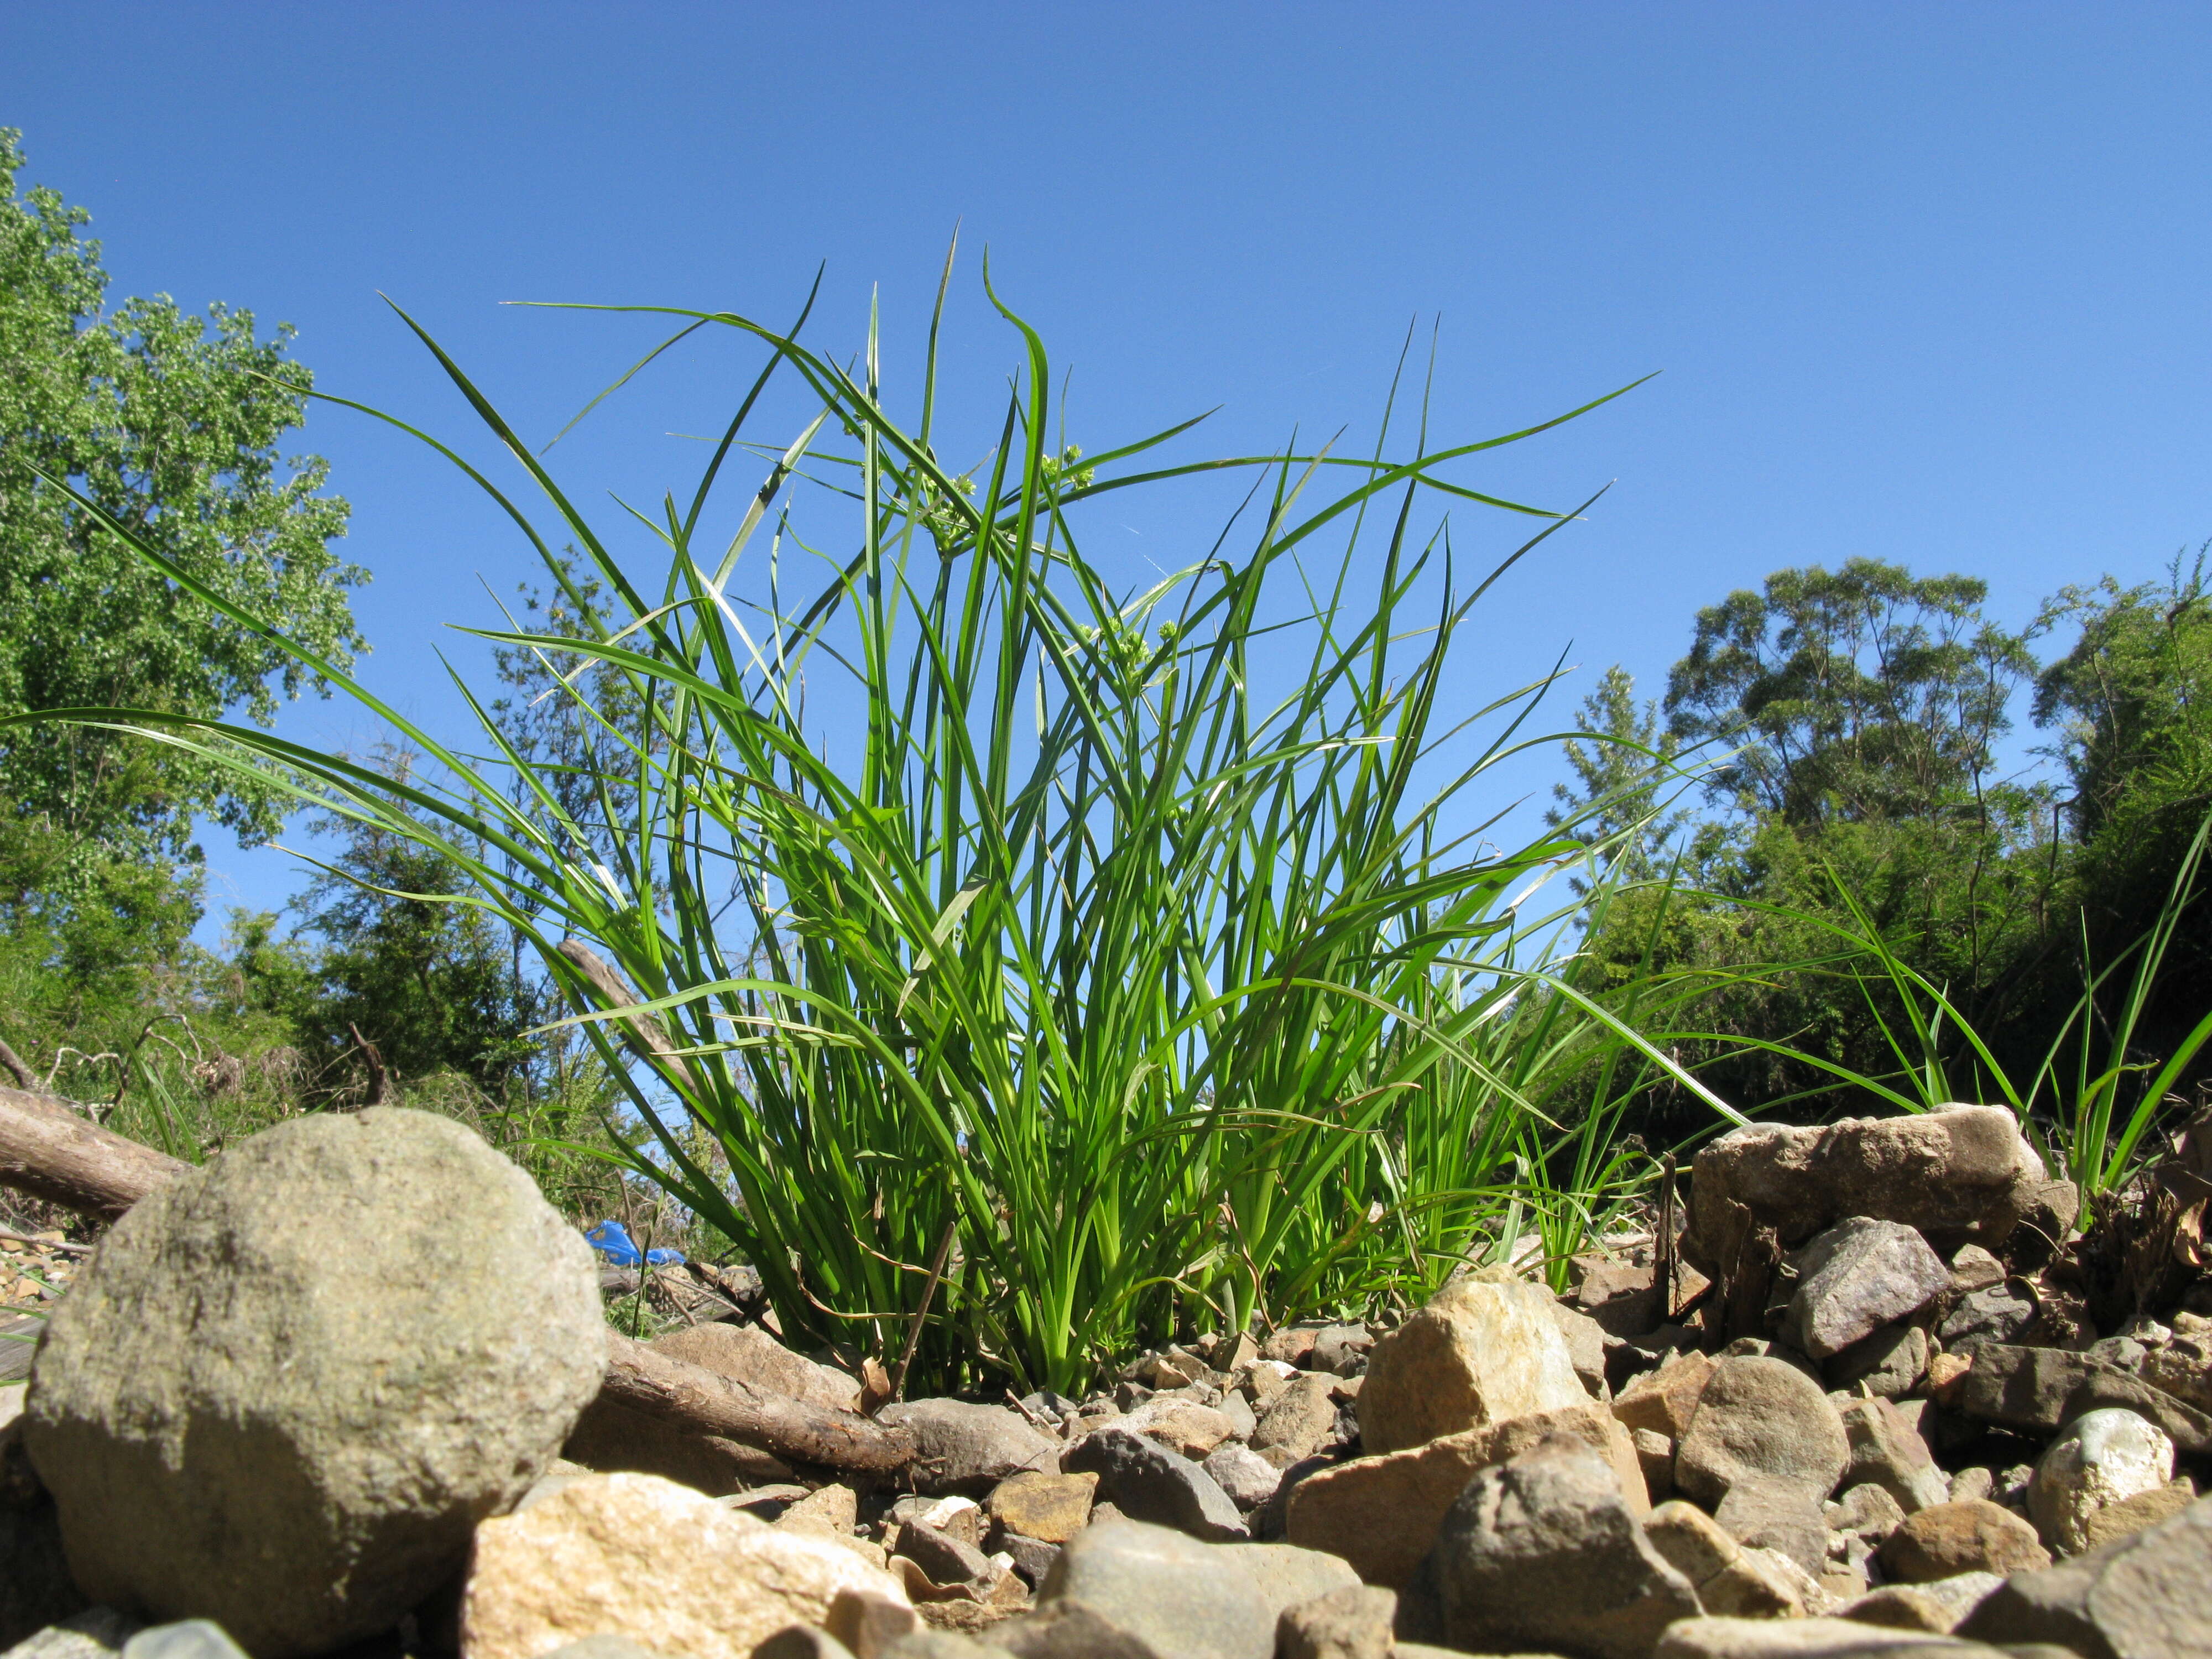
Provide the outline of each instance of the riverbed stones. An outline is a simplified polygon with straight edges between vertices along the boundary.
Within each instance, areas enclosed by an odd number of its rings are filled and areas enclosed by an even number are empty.
[[[1816,1359],[1826,1359],[1864,1340],[1882,1327],[1917,1313],[1949,1284],[1950,1270],[1917,1231],[1898,1222],[1855,1215],[1836,1224],[1808,1243],[1796,1260],[1799,1280],[1785,1316],[1784,1335],[1799,1351]]]
[[[1980,1602],[1958,1627],[1958,1635],[1991,1644],[2053,1643],[2091,1659],[2206,1659],[2212,1655],[2212,1604],[2204,1595],[2212,1561],[2212,1500],[2199,1499],[2172,1519],[2084,1555],[2061,1561],[2048,1571],[2015,1575]]]
[[[1802,1486],[1816,1502],[1830,1493],[1849,1462],[1850,1447],[1838,1411],[1817,1382],[1785,1360],[1747,1354],[1722,1358],[1698,1397],[1697,1407],[1678,1449],[1674,1475],[1677,1487],[1693,1498],[1717,1504],[1735,1482],[1748,1476],[1771,1479]]]
[[[1319,1469],[1293,1487],[1286,1508],[1285,1535],[1294,1544],[1331,1552],[1348,1560],[1364,1581],[1395,1589],[1407,1585],[1435,1543],[1445,1514],[1478,1473],[1535,1448],[1554,1436],[1570,1436],[1603,1459],[1629,1511],[1639,1517],[1650,1510],[1632,1440],[1603,1406],[1587,1401],[1582,1405],[1517,1419],[1431,1441],[1422,1446]]]
[[[749,1652],[766,1638],[791,1624],[823,1625],[837,1596],[847,1590],[903,1607],[908,1600],[898,1579],[868,1565],[837,1540],[808,1531],[781,1531],[656,1476],[620,1474],[580,1480],[523,1513],[486,1521],[477,1529],[463,1597],[461,1627],[463,1659],[537,1659],[567,1642],[595,1634],[616,1634],[671,1656]]]
[[[1583,1404],[1589,1398],[1550,1310],[1553,1297],[1541,1287],[1519,1280],[1471,1276],[1450,1281],[1425,1306],[1374,1345],[1358,1405],[1363,1445],[1369,1453],[1388,1453],[1503,1420]]]
[[[54,1314],[38,1358],[24,1421],[28,1452],[57,1502],[75,1578],[93,1599],[135,1605],[163,1620],[213,1617],[260,1659],[319,1653],[388,1626],[459,1566],[477,1522],[512,1504],[549,1464],[602,1377],[605,1343],[591,1252],[520,1170],[458,1122],[424,1112],[375,1108],[300,1118],[268,1129],[152,1193],[117,1224]]]
[[[2169,1486],[2173,1475],[2174,1448],[2170,1438],[2136,1413],[2118,1407],[2089,1411],[2069,1425],[2039,1460],[2027,1494],[2028,1514],[2045,1544],[2060,1553],[2078,1553],[2089,1547],[2088,1530],[2094,1516],[2108,1507]]]
[[[1468,1651],[1495,1653],[1549,1648],[1595,1659],[1644,1659],[1668,1624],[1701,1611],[1691,1583],[1654,1548],[1621,1495],[1616,1474],[1605,1459],[1578,1441],[1560,1437],[1478,1474],[1449,1510],[1439,1533],[1432,1563],[1447,1644]]]

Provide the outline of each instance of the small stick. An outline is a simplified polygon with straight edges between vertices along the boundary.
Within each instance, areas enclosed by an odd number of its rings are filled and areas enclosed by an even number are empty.
[[[902,1400],[908,1366],[918,1345],[921,1327],[943,1273],[957,1232],[958,1212],[957,1206],[936,1249],[920,1302],[911,1319],[904,1349],[891,1376],[892,1399]]]
[[[88,1255],[94,1254],[95,1247],[75,1244],[60,1241],[40,1238],[0,1227],[0,1240],[9,1240],[71,1255]]]
[[[1662,1292],[1662,1322],[1672,1322],[1677,1284],[1676,1247],[1674,1221],[1676,1196],[1676,1160],[1670,1152],[1662,1159],[1662,1180],[1655,1253],[1655,1278]]]

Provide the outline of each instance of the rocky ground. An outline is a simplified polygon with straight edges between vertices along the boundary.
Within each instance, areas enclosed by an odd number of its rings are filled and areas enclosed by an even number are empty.
[[[1210,1338],[1136,1358],[1093,1397],[884,1402],[883,1380],[789,1351],[763,1323],[743,1273],[673,1273],[657,1304],[690,1322],[653,1340],[626,1374],[726,1379],[811,1437],[693,1432],[643,1385],[614,1388],[599,1271],[581,1242],[510,1164],[447,1120],[385,1109],[286,1123],[143,1198],[76,1271],[23,1383],[0,1385],[0,1633],[9,1659],[1419,1659],[1437,1650],[1613,1659],[2005,1653],[2102,1659],[2212,1654],[2212,1279],[2202,1278],[2189,1147],[2126,1231],[2077,1235],[2074,1189],[2050,1180],[2002,1109],[1959,1107],[1924,1116],[1736,1131],[1698,1156],[1684,1217],[1578,1262],[1571,1298],[1502,1268],[1462,1274],[1393,1329],[1334,1323]],[[897,1466],[862,1470],[796,1460],[794,1443],[842,1457],[843,1425],[860,1462],[894,1445]]]

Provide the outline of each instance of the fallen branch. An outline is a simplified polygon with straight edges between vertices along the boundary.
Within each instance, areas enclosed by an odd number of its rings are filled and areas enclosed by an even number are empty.
[[[113,1220],[164,1181],[190,1166],[153,1149],[100,1127],[55,1098],[0,1087],[0,1184],[103,1219]]]
[[[850,1413],[827,1410],[750,1386],[611,1332],[604,1391],[608,1399],[689,1432],[715,1435],[760,1448],[781,1457],[856,1474],[888,1474],[909,1465],[916,1451],[909,1435]],[[56,1101],[0,1087],[0,1183],[110,1221],[188,1165],[87,1121]]]
[[[648,1014],[625,1015],[620,1023],[630,1033],[632,1048],[642,1057],[667,1067],[687,1092],[696,1096],[700,1091],[695,1076],[658,1020]],[[611,1010],[634,1006],[639,1000],[614,969],[580,940],[570,936],[561,940],[557,952],[572,963],[600,994]]]
[[[713,1434],[760,1448],[787,1461],[814,1463],[854,1474],[890,1474],[914,1462],[916,1448],[908,1432],[872,1422],[854,1413],[830,1410],[762,1389],[659,1352],[610,1330],[608,1364],[602,1397],[696,1432]]]

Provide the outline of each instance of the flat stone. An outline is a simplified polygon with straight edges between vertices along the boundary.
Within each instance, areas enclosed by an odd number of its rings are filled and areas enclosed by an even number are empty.
[[[2029,1516],[2045,1544],[2055,1552],[2074,1555],[2092,1547],[2088,1534],[2089,1523],[2100,1510],[2130,1498],[2165,1490],[2174,1476],[2174,1444],[2165,1434],[2133,1411],[2108,1407],[2088,1413],[2073,1421],[2046,1450],[2036,1467],[2027,1496]]]
[[[2172,1518],[2044,1571],[2017,1574],[1983,1601],[1959,1626],[1957,1634],[1991,1644],[2052,1643],[2092,1659],[2204,1659],[2212,1653],[2212,1604],[2204,1594],[2212,1553],[2212,1501],[2200,1499]]]
[[[1917,1325],[1895,1324],[1884,1327],[1832,1357],[1823,1368],[1824,1379],[1831,1389],[1854,1392],[1861,1390],[1876,1397],[1897,1401],[1911,1394],[1927,1372],[1930,1350],[1926,1332]]]
[[[1477,1473],[1533,1449],[1555,1434],[1580,1440],[1605,1461],[1629,1511],[1638,1517],[1650,1510],[1632,1441],[1602,1405],[1587,1401],[1579,1406],[1514,1419],[1430,1442],[1422,1447],[1321,1468],[1292,1487],[1286,1507],[1285,1534],[1292,1543],[1330,1552],[1348,1559],[1364,1582],[1404,1589],[1436,1542],[1445,1515]]]
[[[861,1393],[856,1379],[790,1351],[758,1326],[714,1321],[673,1331],[653,1340],[647,1346],[749,1384],[831,1410],[858,1410]]]
[[[1407,1322],[1376,1342],[1370,1358],[1358,1409],[1363,1445],[1370,1453],[1389,1453],[1498,1421],[1583,1404],[1589,1400],[1552,1313],[1550,1293],[1526,1282],[1470,1277],[1452,1280]]]
[[[1693,1167],[1685,1254],[1708,1273],[1734,1263],[1752,1226],[1772,1226],[1785,1248],[1806,1240],[1842,1218],[1860,1217],[1900,1223],[1947,1245],[2000,1243],[2013,1231],[2033,1188],[2045,1179],[2043,1168],[2008,1109],[1952,1105],[1923,1114],[1803,1127],[1753,1123],[1719,1137],[1699,1151]]]
[[[744,1653],[790,1624],[824,1626],[835,1600],[846,1590],[903,1607],[908,1600],[897,1579],[867,1565],[837,1540],[814,1533],[777,1529],[657,1477],[622,1474],[580,1480],[523,1513],[489,1520],[479,1526],[463,1596],[461,1620],[463,1659],[534,1659],[571,1640],[595,1634],[617,1635],[672,1656]]]
[[[1282,1471],[1274,1463],[1247,1447],[1232,1442],[1219,1447],[1206,1456],[1200,1466],[1242,1510],[1249,1511],[1268,1501],[1281,1483]]]
[[[1716,1504],[1735,1482],[1747,1476],[1764,1476],[1799,1485],[1817,1501],[1832,1490],[1849,1462],[1850,1449],[1841,1418],[1818,1383],[1784,1361],[1765,1356],[1725,1357],[1717,1363],[1679,1446],[1674,1478],[1678,1488],[1692,1498]]]
[[[1906,1583],[1929,1582],[1968,1572],[1991,1572],[2002,1576],[2049,1566],[2051,1559],[2029,1524],[2008,1510],[1983,1499],[1934,1505],[1911,1516],[1883,1543],[1877,1555],[1892,1578]]]
[[[1036,1612],[995,1629],[994,1638],[1019,1659],[1093,1659],[1109,1654],[1119,1659],[1273,1659],[1277,1614],[1241,1559],[1171,1528],[1127,1521],[1091,1527],[1066,1547],[1040,1590]]]
[[[1855,1400],[1838,1408],[1850,1451],[1842,1483],[1848,1487],[1870,1482],[1887,1491],[1907,1514],[1950,1500],[1949,1484],[1921,1436],[1898,1407],[1887,1399]]]
[[[1448,1512],[1437,1540],[1434,1567],[1447,1644],[1471,1652],[1550,1648],[1596,1659],[1644,1659],[1668,1624],[1701,1611],[1691,1583],[1654,1548],[1621,1495],[1617,1474],[1605,1459],[1580,1442],[1561,1436],[1477,1475]]]
[[[1895,1221],[1852,1215],[1818,1235],[1798,1255],[1799,1282],[1784,1317],[1784,1336],[1802,1352],[1823,1360],[1865,1339],[1883,1326],[1908,1317],[1929,1304],[1950,1283],[1949,1269],[1917,1230]]]
[[[1065,1544],[1088,1525],[1099,1481],[1096,1473],[1048,1474],[1027,1469],[1008,1477],[992,1489],[982,1507],[1002,1529],[1053,1544]]]
[[[1234,1503],[1201,1468],[1146,1437],[1111,1425],[1095,1432],[1069,1449],[1062,1462],[1068,1473],[1094,1473],[1099,1477],[1098,1494],[1131,1520],[1171,1527],[1206,1540],[1243,1539],[1249,1531]]]
[[[477,1522],[509,1508],[550,1465],[605,1373],[605,1334],[590,1249],[521,1170],[452,1118],[405,1109],[376,1108],[289,1119],[163,1184],[115,1224],[51,1316],[23,1419],[26,1447],[57,1504],[74,1577],[89,1597],[170,1618],[211,1617],[258,1659],[301,1659],[386,1629],[462,1567]]]
[[[978,1496],[1020,1470],[1057,1472],[1060,1465],[1060,1444],[1043,1437],[1019,1414],[1006,1407],[939,1398],[884,1406],[875,1419],[887,1425],[905,1428],[915,1437],[919,1458],[913,1470],[914,1485],[922,1492]]]

